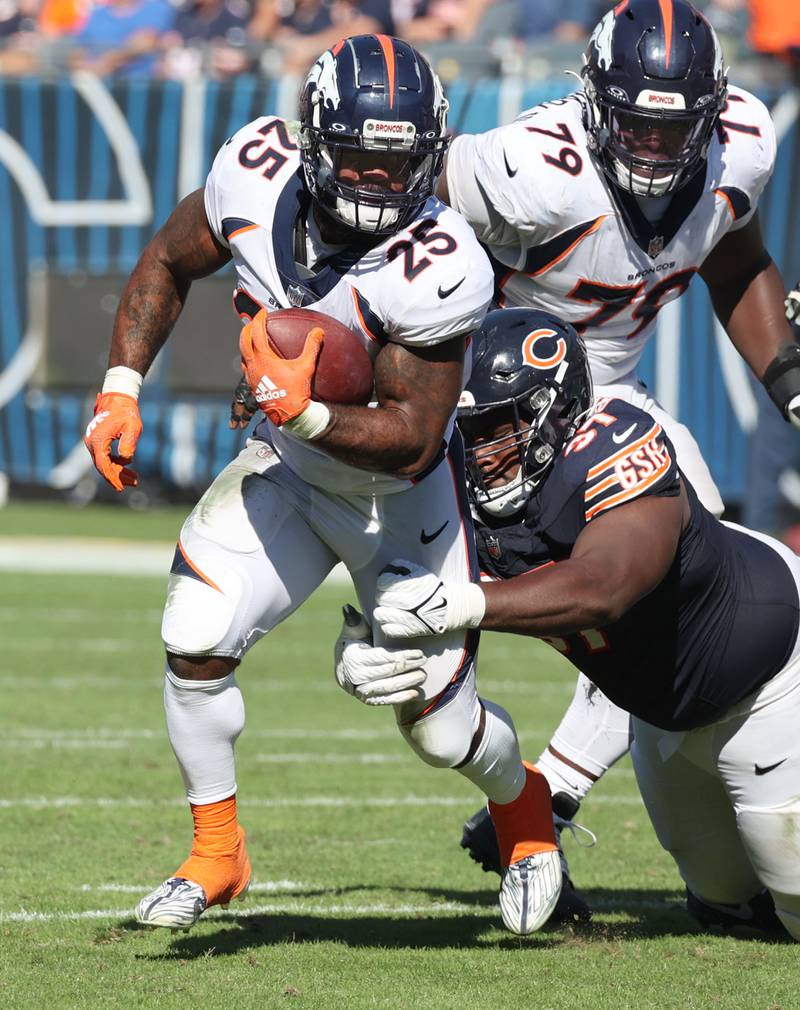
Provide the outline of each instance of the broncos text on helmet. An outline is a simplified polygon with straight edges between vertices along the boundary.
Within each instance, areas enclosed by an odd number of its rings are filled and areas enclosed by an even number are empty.
[[[344,39],[320,56],[307,76],[300,98],[300,149],[306,184],[313,198],[327,214],[353,230],[374,235],[389,235],[401,229],[432,194],[447,145],[446,124],[448,106],[439,79],[425,58],[407,42],[384,35],[361,35]]]
[[[548,312],[528,309],[503,309],[488,313],[480,329],[473,334],[473,362],[471,376],[462,394],[458,409],[458,423],[465,441],[468,486],[471,500],[482,512],[500,519],[518,512],[545,477],[560,452],[573,435],[592,404],[592,387],[584,345],[574,328]]]
[[[590,152],[612,183],[637,196],[661,197],[685,185],[703,163],[719,114],[726,102],[727,84],[720,45],[711,25],[687,0],[623,0],[602,18],[590,37],[582,73],[586,98]]]

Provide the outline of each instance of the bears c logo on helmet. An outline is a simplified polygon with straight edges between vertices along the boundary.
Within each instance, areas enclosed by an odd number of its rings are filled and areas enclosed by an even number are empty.
[[[544,328],[535,330],[528,334],[522,344],[523,360],[531,366],[538,369],[549,369],[554,367],[564,360],[567,352],[567,344],[563,337],[558,336],[556,331]],[[548,357],[540,357],[535,351],[535,345],[540,339],[558,337],[555,352]]]

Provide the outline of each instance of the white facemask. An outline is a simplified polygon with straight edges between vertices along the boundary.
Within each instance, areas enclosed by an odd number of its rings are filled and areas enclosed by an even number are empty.
[[[653,179],[649,176],[645,177],[630,171],[618,158],[611,158],[612,162],[620,187],[625,190],[642,197],[659,197],[666,194],[673,182],[673,173],[668,173],[661,179]]]
[[[475,495],[476,502],[481,511],[495,518],[506,518],[513,515],[524,507],[534,489],[532,481],[524,481],[520,483],[513,482],[506,491],[499,493],[495,489],[491,494],[491,499],[487,492],[477,491]]]
[[[335,213],[345,225],[362,232],[375,232],[379,227],[383,230],[391,227],[398,220],[399,212],[397,208],[384,208],[360,204],[356,213],[356,204],[352,201],[337,196]]]

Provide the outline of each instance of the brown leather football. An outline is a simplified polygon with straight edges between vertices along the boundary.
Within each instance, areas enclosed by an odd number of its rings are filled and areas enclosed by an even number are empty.
[[[286,359],[300,356],[308,332],[315,326],[322,328],[325,336],[312,386],[312,397],[317,400],[340,404],[366,404],[372,399],[374,380],[372,361],[360,338],[347,327],[332,317],[310,309],[294,308],[269,312],[267,319],[267,332],[272,347]]]

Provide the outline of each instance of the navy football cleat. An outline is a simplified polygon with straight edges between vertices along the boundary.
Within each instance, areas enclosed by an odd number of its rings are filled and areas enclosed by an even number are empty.
[[[578,804],[564,793],[558,793],[553,797],[554,813],[554,826],[562,873],[562,887],[560,896],[549,921],[556,924],[573,924],[590,922],[592,915],[592,909],[575,888],[570,878],[568,864],[562,848],[560,836],[562,829],[571,823],[571,818],[578,809]],[[499,850],[495,830],[488,809],[482,806],[464,825],[461,845],[485,872],[501,873]]]
[[[776,913],[773,898],[769,891],[765,889],[748,902],[736,905],[707,902],[687,888],[687,911],[705,929],[728,931],[737,927],[745,927],[765,933],[774,937],[791,937]]]

